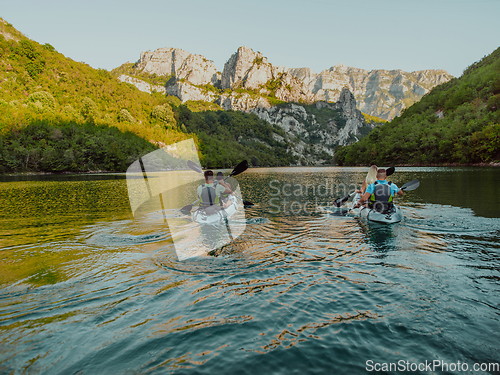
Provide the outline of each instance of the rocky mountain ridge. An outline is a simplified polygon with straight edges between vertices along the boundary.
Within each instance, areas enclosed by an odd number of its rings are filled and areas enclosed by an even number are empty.
[[[165,87],[165,93],[179,97],[183,103],[190,100],[216,102],[225,109],[249,111],[259,108],[268,108],[280,102],[291,102],[311,104],[318,101],[335,102],[339,99],[343,88],[349,89],[354,95],[360,110],[367,114],[389,120],[400,114],[402,110],[417,101],[435,86],[448,81],[453,77],[443,70],[425,70],[408,73],[401,70],[375,70],[369,71],[337,64],[319,74],[308,68],[290,68],[272,65],[264,55],[242,45],[225,63],[223,71],[219,72],[213,62],[200,55],[192,54],[184,50],[172,48],[161,48],[154,51],[142,52],[140,57],[128,74],[121,74],[119,79],[133,84],[144,91],[149,88],[136,80],[135,75],[141,73],[170,77]],[[154,90],[163,92],[164,89],[149,87],[150,91]],[[130,77],[135,78],[133,82]]]
[[[214,63],[200,56],[169,48],[141,54],[141,58],[134,66],[128,65],[128,71],[132,76],[124,74],[125,66],[121,66],[119,80],[132,84],[144,91],[150,92],[155,91],[178,97],[184,103],[200,101],[217,103],[222,109],[252,113],[271,124],[279,126],[284,132],[284,136],[273,134],[275,140],[287,144],[287,150],[303,165],[317,165],[332,162],[335,148],[355,142],[370,132],[375,125],[373,122],[367,123],[361,111],[356,108],[356,99],[347,87],[341,87],[335,101],[320,100],[309,90],[305,81],[297,77],[297,72],[285,67],[271,65],[265,56],[246,47],[241,47],[226,63],[222,72],[216,71]],[[144,73],[150,75],[152,81],[159,76],[166,77],[165,89],[141,80],[138,76],[144,77]]]

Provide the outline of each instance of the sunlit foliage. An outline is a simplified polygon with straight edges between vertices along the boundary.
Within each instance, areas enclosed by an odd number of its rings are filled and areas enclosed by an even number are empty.
[[[362,164],[366,165],[413,164],[486,163],[500,161],[500,48],[466,69],[461,77],[436,87],[418,102],[409,107],[401,116],[387,124],[378,126],[365,138],[353,145],[345,147],[339,147],[336,152],[339,165],[351,165]]]

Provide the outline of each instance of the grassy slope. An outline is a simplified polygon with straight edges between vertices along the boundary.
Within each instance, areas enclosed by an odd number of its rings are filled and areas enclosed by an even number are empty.
[[[353,145],[337,148],[337,162],[341,165],[358,165],[419,164],[486,163],[500,161],[500,48],[465,70],[463,75],[435,88],[418,102],[407,109],[401,116],[386,124],[377,127],[365,138]],[[442,112],[444,119],[437,116]]]

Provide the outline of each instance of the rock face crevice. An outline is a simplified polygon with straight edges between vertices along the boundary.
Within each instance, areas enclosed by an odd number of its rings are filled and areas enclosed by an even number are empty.
[[[287,139],[292,145],[288,151],[300,157],[307,157],[310,164],[319,164],[330,161],[333,156],[335,147],[339,145],[346,145],[354,142],[373,129],[374,125],[366,122],[361,112],[356,107],[356,101],[353,94],[345,87],[341,92],[339,99],[336,103],[332,103],[320,101],[309,105],[305,105],[294,103],[287,103],[274,106],[258,106],[248,111],[268,122],[279,126],[287,133]]]

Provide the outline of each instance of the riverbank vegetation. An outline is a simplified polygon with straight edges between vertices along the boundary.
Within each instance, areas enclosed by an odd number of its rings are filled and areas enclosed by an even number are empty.
[[[490,163],[500,161],[500,48],[467,68],[462,76],[436,87],[419,101],[404,111],[401,116],[386,124],[378,126],[366,137],[352,145],[338,148],[335,153],[338,165],[396,165],[409,164],[413,165]]]

